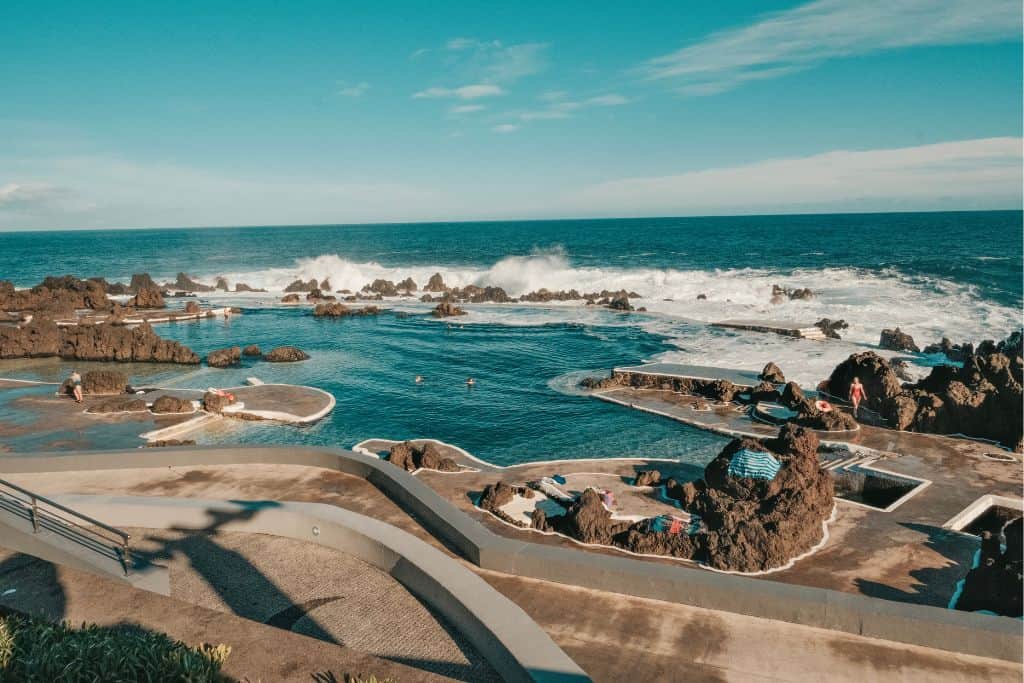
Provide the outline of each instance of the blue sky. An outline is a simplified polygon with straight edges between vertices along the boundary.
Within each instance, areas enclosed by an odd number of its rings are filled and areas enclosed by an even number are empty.
[[[0,43],[0,229],[322,223],[560,217],[1001,208],[1021,206],[1021,4],[1003,0],[662,3],[282,3],[33,3],[5,2]]]

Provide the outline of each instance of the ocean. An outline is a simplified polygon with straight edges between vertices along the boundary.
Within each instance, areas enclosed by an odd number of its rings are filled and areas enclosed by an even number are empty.
[[[280,365],[248,361],[242,368],[132,368],[148,380],[190,387],[229,386],[249,378],[315,385],[333,393],[339,402],[331,417],[308,429],[233,422],[219,431],[200,436],[206,442],[289,442],[347,446],[369,437],[441,439],[501,465],[540,459],[628,456],[675,457],[702,464],[720,450],[724,439],[663,419],[577,395],[572,388],[582,375],[606,373],[613,366],[660,360],[758,370],[769,360],[778,363],[789,377],[812,387],[848,354],[876,347],[881,329],[898,325],[922,346],[946,336],[957,342],[1004,337],[1022,324],[1022,212],[972,212],[538,221],[351,226],[305,226],[0,233],[0,278],[29,287],[48,275],[71,274],[127,281],[133,273],[148,272],[160,283],[182,271],[208,284],[218,275],[271,292],[201,295],[206,302],[241,306],[245,314],[233,318],[157,326],[158,334],[187,344],[200,354],[232,344],[297,345],[312,355],[310,362]],[[625,314],[575,303],[466,305],[469,315],[445,322],[429,316],[430,305],[413,300],[386,301],[382,316],[336,320],[314,319],[307,308],[278,306],[282,288],[295,279],[329,278],[333,288],[357,290],[378,277],[398,281],[410,276],[421,286],[437,271],[449,285],[495,285],[514,296],[541,288],[589,291],[626,288],[640,293],[648,312]],[[760,318],[812,323],[825,317],[849,322],[842,341],[817,342],[712,328],[707,323],[728,318]],[[0,376],[50,378],[68,370],[64,362],[0,362]],[[814,299],[770,304],[772,285],[812,288]],[[910,354],[918,374],[942,359]],[[470,375],[478,381],[471,390],[463,382]]]

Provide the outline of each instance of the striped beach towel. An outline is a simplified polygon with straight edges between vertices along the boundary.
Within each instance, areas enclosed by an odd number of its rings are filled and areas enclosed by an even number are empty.
[[[781,466],[777,459],[771,453],[742,449],[732,456],[727,470],[730,476],[737,477],[771,480],[776,476]]]

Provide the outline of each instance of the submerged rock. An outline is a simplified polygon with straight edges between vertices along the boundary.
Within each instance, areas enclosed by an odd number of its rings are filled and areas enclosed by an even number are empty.
[[[271,362],[295,362],[307,360],[311,357],[299,348],[292,346],[282,346],[272,350],[264,356],[264,360]]]
[[[239,364],[241,359],[241,349],[237,346],[231,347],[214,351],[208,354],[206,358],[207,365],[211,367],[222,368]]]

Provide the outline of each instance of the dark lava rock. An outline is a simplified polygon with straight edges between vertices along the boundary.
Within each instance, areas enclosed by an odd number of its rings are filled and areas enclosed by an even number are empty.
[[[203,284],[191,279],[186,273],[179,272],[175,281],[168,286],[169,289],[181,290],[188,292],[211,292],[216,289],[211,286]]]
[[[291,293],[285,295],[281,300],[282,303],[296,303],[300,302],[300,298],[299,294],[295,293]]]
[[[367,306],[360,308],[351,308],[341,303],[322,303],[316,305],[313,311],[313,315],[317,317],[336,317],[358,316],[375,315],[379,314],[381,310],[376,306]]]
[[[146,287],[138,290],[137,294],[128,302],[128,305],[137,308],[165,308],[166,305],[161,291],[155,287],[151,288]]]
[[[117,371],[105,370],[93,370],[85,373],[82,377],[82,388],[83,394],[124,394],[128,383],[128,377],[123,373]]]
[[[786,383],[781,394],[780,399],[781,404],[790,408],[796,408],[805,402],[805,397],[801,388],[796,382],[791,381]]]
[[[16,290],[10,281],[0,281],[0,311],[21,311],[32,312],[37,315],[44,314],[50,316],[71,316],[77,309],[106,310],[111,309],[111,303],[107,296],[104,284],[94,280],[82,280],[71,276],[51,277],[44,278],[42,283],[26,290]]]
[[[813,293],[811,289],[807,288],[799,288],[792,290],[786,289],[776,284],[772,284],[772,290],[771,303],[776,304],[781,303],[787,299],[792,300],[805,300],[813,298]]]
[[[841,339],[840,331],[848,329],[849,325],[845,320],[832,320],[827,318],[823,318],[816,322],[814,326],[821,330],[826,337],[834,339]]]
[[[0,358],[48,357],[58,355],[60,344],[60,330],[56,324],[49,320],[35,319],[29,323],[20,327],[0,326]]]
[[[230,287],[228,281],[224,277],[218,276],[215,281],[214,288],[222,291],[226,292],[230,291]]]
[[[219,368],[223,368],[239,364],[241,359],[241,349],[237,346],[227,348],[213,351],[207,355],[206,360],[208,366]]]
[[[256,292],[260,293],[268,291],[262,288],[254,288],[245,283],[240,282],[235,284],[235,292]]]
[[[615,536],[627,531],[631,523],[627,521],[612,520],[612,512],[605,507],[598,492],[588,487],[577,500],[570,504],[565,515],[549,519],[556,530],[585,543],[613,545]]]
[[[409,293],[417,291],[418,288],[416,283],[411,277],[407,277],[406,279],[399,282],[396,286],[397,289]]]
[[[635,480],[635,486],[642,487],[656,486],[659,485],[661,477],[660,472],[656,470],[651,470],[647,471],[639,471]]]
[[[786,382],[785,376],[779,367],[774,362],[770,362],[765,365],[759,376],[761,380],[775,384],[781,384]]]
[[[429,279],[423,290],[426,292],[442,293],[448,290],[440,273],[434,273]]]
[[[828,394],[844,399],[848,396],[850,386],[854,377],[858,377],[864,386],[867,397],[867,406],[879,412],[883,401],[899,394],[902,389],[900,381],[886,360],[872,351],[853,354],[834,369],[828,381]]]
[[[708,382],[704,382],[699,386],[695,387],[697,392],[706,398],[720,402],[730,402],[736,394],[740,392],[740,387],[727,380],[721,379]]]
[[[189,413],[193,412],[193,406],[190,400],[178,398],[173,396],[165,395],[157,398],[152,404],[151,409],[153,413],[161,414],[176,413]]]
[[[578,382],[581,388],[592,390],[599,390],[620,386],[620,382],[618,378],[614,376],[604,378],[587,377]]]
[[[627,296],[619,296],[612,299],[607,307],[613,310],[628,311],[635,311]]]
[[[287,293],[304,292],[310,292],[319,288],[318,281],[314,278],[305,283],[301,280],[296,280],[289,284],[283,291]]]
[[[795,424],[812,429],[822,431],[850,431],[858,429],[858,423],[852,415],[838,410],[823,411],[814,406],[809,400],[800,405],[797,417],[792,420]]]
[[[195,300],[186,302],[183,310],[187,314],[196,314],[200,313],[201,309],[200,305]]]
[[[750,394],[750,402],[755,404],[761,402],[778,402],[780,399],[780,394],[774,383],[764,381],[760,383],[752,388]]]
[[[939,344],[930,344],[923,349],[923,353],[928,354],[936,354],[940,353],[945,355],[948,360],[955,362],[961,362],[966,358],[974,354],[973,344],[965,343],[961,345],[955,345],[947,338],[943,338]]]
[[[332,288],[329,278],[325,278],[320,282],[319,287],[322,291],[329,292]]]
[[[128,397],[126,396],[107,399],[90,405],[86,412],[98,414],[129,412],[147,412],[147,406],[145,400],[138,398]]]
[[[257,357],[262,355],[259,345],[252,344],[244,347],[241,352],[243,356],[253,357]]]
[[[564,301],[583,300],[584,296],[574,289],[568,290],[550,291],[545,288],[542,288],[535,291],[525,294],[520,297],[520,301],[540,303],[554,301]]]
[[[161,290],[160,286],[154,281],[148,273],[138,273],[132,275],[130,282],[127,288],[129,294],[136,294],[142,290],[149,289]]]
[[[399,293],[397,288],[392,281],[381,279],[376,279],[371,283],[363,287],[363,291],[368,291],[376,293],[382,296],[397,296]]]
[[[166,439],[162,440],[151,441],[144,445],[148,448],[169,447],[190,445],[194,445],[197,443],[192,439]]]
[[[1000,542],[1000,535],[987,531],[983,532],[979,565],[967,574],[962,593],[955,606],[959,610],[969,611],[988,610],[1000,615],[1016,618],[1022,617],[1022,587],[1024,583],[1024,570],[1022,566],[1022,518],[1018,517],[1005,526],[1002,533],[1005,537],[1005,553]]]
[[[100,284],[107,295],[127,295],[132,293],[130,290],[129,286],[119,282],[109,283],[105,278],[99,277],[88,278],[88,280]]]
[[[919,352],[920,350],[914,341],[912,336],[901,331],[897,326],[895,330],[889,329],[883,329],[880,336],[879,348],[897,351]]]
[[[465,315],[466,311],[450,302],[446,301],[442,301],[432,310],[432,314],[436,317],[448,317]]]
[[[707,300],[708,298],[707,294],[701,293],[696,296],[696,300]]]
[[[218,394],[214,392],[206,392],[202,400],[204,409],[208,412],[213,413],[221,413],[223,409],[234,402],[232,399],[225,395]]]
[[[264,360],[271,362],[294,362],[307,360],[311,357],[300,349],[293,346],[282,346],[272,350],[264,356]]]
[[[411,472],[421,468],[449,472],[458,471],[458,467],[454,459],[443,456],[438,446],[433,443],[417,444],[410,441],[406,441],[394,445],[391,449],[388,460],[391,464]]]
[[[177,342],[161,339],[147,322],[133,328],[119,327],[104,325],[82,325],[60,328],[59,333],[60,341],[58,355],[66,359],[109,361],[160,362],[186,364],[198,364],[200,359],[192,350]]]

